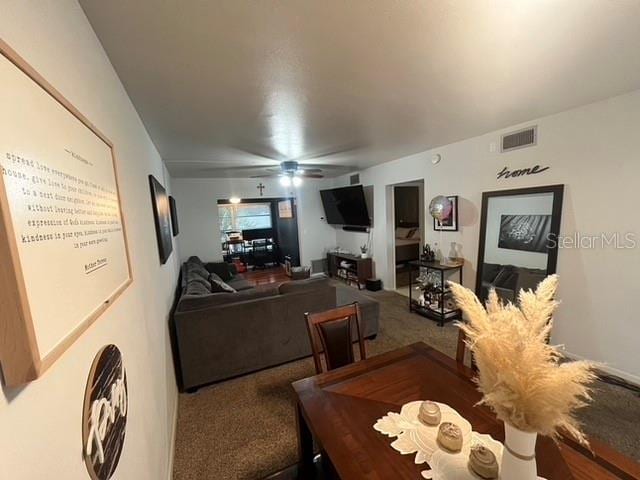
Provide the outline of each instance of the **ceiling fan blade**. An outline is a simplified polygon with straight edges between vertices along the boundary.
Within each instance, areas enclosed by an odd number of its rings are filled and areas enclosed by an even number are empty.
[[[251,178],[275,178],[279,176],[278,174],[264,174],[262,175],[255,175],[248,177]]]
[[[299,176],[305,178],[316,178],[314,179],[324,178],[324,175],[316,174],[312,173],[306,174],[308,173],[304,173],[297,176]]]
[[[273,149],[268,148],[263,146],[252,148],[242,147],[236,146],[232,148],[234,148],[238,151],[240,151],[257,157],[261,157],[270,160],[280,162],[285,159],[280,153]],[[269,149],[269,152],[264,152]]]
[[[321,173],[323,170],[320,168],[304,168],[304,165],[303,168],[299,168],[298,172],[299,171],[303,173]]]
[[[329,151],[319,152],[315,154],[308,154],[297,158],[296,160],[300,161],[311,160],[319,158],[342,154],[358,150],[365,146],[362,144],[351,144],[342,146]]]

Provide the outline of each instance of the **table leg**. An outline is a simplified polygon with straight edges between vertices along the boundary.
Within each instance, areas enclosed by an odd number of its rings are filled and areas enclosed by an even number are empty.
[[[444,270],[440,270],[441,283],[440,286],[441,290],[440,297],[440,317],[438,325],[441,327],[445,326],[444,325],[444,305],[445,291],[445,287]]]
[[[311,432],[301,411],[300,405],[296,403],[296,417],[298,436],[298,460],[299,464],[298,474],[298,478],[303,479],[309,478],[313,471],[314,465],[313,437]]]

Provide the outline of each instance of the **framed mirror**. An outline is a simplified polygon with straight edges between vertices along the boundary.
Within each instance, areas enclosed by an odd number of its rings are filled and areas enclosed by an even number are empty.
[[[485,301],[491,288],[495,289],[499,297],[504,301],[516,302],[519,289],[535,289],[538,283],[548,275],[556,272],[558,250],[557,239],[560,229],[564,184],[538,187],[483,192],[482,201],[478,261],[476,284],[476,294],[481,301]]]

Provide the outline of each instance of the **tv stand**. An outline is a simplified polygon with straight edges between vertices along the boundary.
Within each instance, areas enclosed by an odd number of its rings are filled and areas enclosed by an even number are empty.
[[[360,290],[367,280],[373,277],[373,264],[372,259],[345,253],[330,252],[327,254],[328,272],[330,277],[344,280],[348,283],[355,282]],[[341,267],[343,261],[347,262],[351,265],[349,268]]]

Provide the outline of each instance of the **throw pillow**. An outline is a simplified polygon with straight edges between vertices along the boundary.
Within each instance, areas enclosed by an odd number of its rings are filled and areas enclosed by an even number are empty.
[[[212,292],[215,293],[223,292],[234,293],[237,291],[220,279],[220,277],[212,273],[210,277],[211,289]]]

